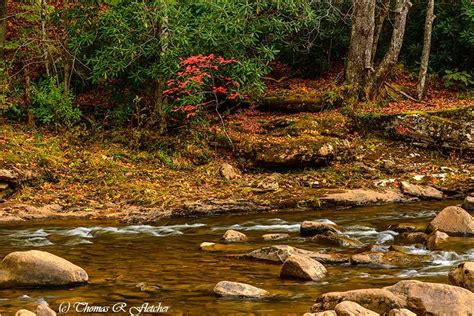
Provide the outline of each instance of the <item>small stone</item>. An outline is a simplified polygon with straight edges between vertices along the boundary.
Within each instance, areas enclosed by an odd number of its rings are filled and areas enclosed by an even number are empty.
[[[231,243],[246,242],[248,239],[246,235],[240,232],[233,230],[227,230],[220,240],[222,240],[226,243]]]
[[[427,241],[427,248],[431,250],[435,250],[439,249],[439,245],[444,242],[448,240],[449,236],[446,233],[438,231],[434,231],[429,237]]]
[[[220,175],[224,178],[228,180],[232,180],[234,179],[241,178],[241,176],[240,171],[228,163],[223,163],[220,168],[219,171]]]
[[[220,296],[227,297],[261,298],[270,296],[270,293],[262,289],[253,286],[248,284],[236,282],[224,281],[220,281],[222,282],[217,283],[214,289],[214,293]]]
[[[463,262],[449,272],[448,278],[450,283],[454,285],[462,287],[474,292],[474,262]]]
[[[377,313],[365,308],[362,306],[354,302],[348,301],[343,301],[335,306],[335,310],[338,316],[376,316],[381,315]]]
[[[304,221],[300,226],[300,235],[303,237],[310,237],[314,236],[318,234],[323,234],[329,231],[336,233],[340,233],[340,230],[334,225],[326,223],[321,222],[309,221]]]
[[[149,293],[158,292],[160,289],[160,287],[155,285],[149,285],[149,284],[145,282],[137,283],[135,287],[139,289],[142,292],[151,292]]]
[[[286,240],[290,238],[289,234],[283,233],[269,233],[271,234],[266,234],[262,236],[265,241],[273,241]]]
[[[280,278],[292,278],[296,279],[317,281],[325,277],[327,273],[326,268],[322,264],[315,260],[305,256],[299,255],[290,255],[285,261],[282,266],[280,274]]]

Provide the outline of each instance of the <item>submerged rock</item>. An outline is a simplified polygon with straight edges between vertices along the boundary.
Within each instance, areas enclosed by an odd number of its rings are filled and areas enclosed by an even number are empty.
[[[300,235],[303,237],[311,237],[319,234],[323,234],[329,232],[340,233],[340,229],[339,229],[334,225],[326,223],[321,222],[309,221],[304,221],[300,226]]]
[[[417,266],[431,261],[431,256],[423,255],[411,255],[396,251],[390,251],[386,252],[367,252],[356,254],[351,257],[351,264],[355,265],[359,265],[363,264],[368,265],[383,266],[387,266],[408,267]]]
[[[246,235],[240,232],[233,230],[227,230],[222,237],[221,240],[225,242],[225,243],[229,243],[246,242],[248,239]]]
[[[54,255],[47,252],[33,250],[22,252],[13,252],[6,256],[1,263],[0,268],[0,288],[23,287],[36,287],[73,286],[83,284],[88,282],[88,276],[85,270],[60,257]]]
[[[333,232],[327,232],[323,234],[319,234],[308,239],[312,242],[330,246],[343,247],[359,247],[363,245],[360,241],[349,238]]]
[[[401,308],[406,305],[405,301],[388,290],[382,289],[362,289],[358,290],[354,290],[343,292],[332,292],[324,294],[317,298],[316,303],[312,306],[311,311],[318,312],[335,309],[338,304],[345,301],[349,301],[357,303],[366,308],[381,314],[386,313],[395,308]]]
[[[390,230],[400,233],[420,232],[424,231],[426,227],[426,225],[423,226],[425,227],[421,227],[419,224],[407,223],[399,223],[397,224],[388,226],[387,229]]]
[[[474,292],[474,262],[463,262],[449,272],[448,278],[450,283],[454,285],[462,287]]]
[[[245,259],[253,259],[279,263],[284,263],[287,258],[291,255],[301,255],[309,257],[316,260],[321,263],[335,264],[348,263],[349,261],[349,257],[341,254],[333,253],[325,253],[315,252],[286,245],[275,245],[273,246],[260,248],[242,256],[241,257]]]
[[[423,186],[411,184],[409,182],[403,181],[401,183],[401,189],[403,193],[409,195],[417,197],[424,199],[442,199],[444,194],[440,191],[432,187],[428,186]]]
[[[337,316],[377,316],[381,314],[372,311],[354,302],[348,301],[343,301],[335,306],[335,311],[337,314]]]
[[[265,234],[261,237],[266,241],[273,241],[286,240],[290,238],[290,235],[285,233],[271,233],[269,234]]]
[[[444,284],[423,282],[412,280],[404,280],[383,289],[391,292],[401,298],[406,302],[404,306],[419,315],[470,315],[474,310],[474,294],[470,291],[460,287]]]
[[[226,297],[257,298],[261,298],[270,296],[270,293],[262,289],[253,286],[248,284],[236,282],[224,281],[220,281],[222,282],[217,283],[213,290],[215,294]]]
[[[428,231],[433,231],[438,230],[449,234],[455,236],[474,235],[474,220],[470,214],[462,208],[454,206],[450,206],[443,209],[430,223],[428,227]]]
[[[292,278],[297,279],[317,281],[325,277],[327,273],[326,268],[322,264],[317,261],[306,256],[298,255],[290,255],[285,261],[282,266],[280,274],[280,278]]]

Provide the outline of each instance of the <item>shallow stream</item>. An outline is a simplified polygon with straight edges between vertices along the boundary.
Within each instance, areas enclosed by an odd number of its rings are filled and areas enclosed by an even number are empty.
[[[21,308],[33,310],[39,301],[46,300],[56,311],[61,303],[86,302],[91,305],[108,306],[124,301],[128,306],[140,306],[144,303],[168,305],[170,314],[269,314],[273,315],[300,314],[307,312],[317,296],[325,292],[391,285],[402,279],[414,279],[446,283],[448,270],[460,261],[474,259],[474,238],[451,238],[447,249],[433,252],[414,246],[407,246],[406,251],[413,254],[430,254],[433,258],[432,263],[419,267],[389,268],[375,268],[356,266],[328,266],[328,276],[320,282],[305,282],[279,279],[280,265],[226,258],[226,253],[204,252],[199,249],[200,242],[218,242],[225,230],[232,228],[245,233],[250,238],[248,243],[231,247],[238,253],[274,244],[287,244],[308,250],[354,252],[354,249],[330,248],[306,242],[299,235],[299,224],[304,220],[333,222],[345,228],[347,236],[358,239],[365,244],[391,245],[398,233],[386,229],[391,224],[402,223],[428,223],[443,206],[456,204],[460,201],[423,203],[322,211],[284,212],[238,216],[224,216],[204,218],[163,220],[155,226],[123,226],[119,224],[94,222],[47,222],[0,228],[0,257],[13,251],[36,249],[50,252],[60,256],[84,268],[89,274],[91,284],[71,289],[18,289],[0,290],[0,314],[10,314]],[[275,297],[263,300],[232,300],[214,297],[212,290],[216,283],[223,280],[245,282],[277,294]],[[272,232],[285,232],[291,235],[290,241],[264,242],[261,235]],[[147,282],[148,291],[142,291],[137,284]]]

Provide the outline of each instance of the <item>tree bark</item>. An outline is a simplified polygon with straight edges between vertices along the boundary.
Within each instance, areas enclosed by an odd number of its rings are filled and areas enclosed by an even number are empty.
[[[46,72],[49,77],[50,74],[49,66],[48,47],[46,41],[47,37],[46,28],[46,0],[41,0],[41,30],[42,38],[43,56]]]
[[[166,133],[167,125],[165,109],[168,101],[167,98],[163,93],[166,84],[164,79],[160,74],[155,81],[155,89],[154,93],[155,103],[155,114],[158,119],[159,129],[160,134]],[[160,27],[160,32],[161,48],[160,57],[163,57],[168,48],[169,40],[169,25],[168,16],[165,15],[162,20]]]
[[[67,50],[68,48],[68,35],[67,30],[69,21],[68,20],[67,14],[68,4],[68,0],[63,0],[63,24],[64,30],[63,51],[63,55],[62,57],[64,62],[63,69],[63,73],[64,79],[63,77],[64,87],[64,93],[65,95],[69,94],[70,88],[71,69],[71,65],[70,56]]]
[[[382,0],[382,4],[381,2],[380,7],[379,13],[376,19],[375,26],[375,31],[372,48],[371,57],[371,64],[374,65],[375,58],[377,50],[379,39],[382,32],[383,27],[384,23],[389,11],[390,5],[390,0]]]
[[[426,79],[428,68],[429,59],[431,47],[432,31],[433,22],[436,17],[434,14],[434,8],[435,4],[434,0],[428,0],[425,23],[423,47],[417,87],[417,96],[419,100],[422,100],[425,94],[425,89]]]
[[[0,0],[0,56],[2,64],[5,60],[4,59],[4,52],[6,40],[7,24],[7,5],[8,1],[6,0]]]
[[[372,47],[374,35],[375,19],[375,8],[376,0],[353,0],[353,7],[351,37],[346,72],[346,84],[350,85],[355,93],[359,93],[372,69],[371,63],[372,51]]]
[[[388,50],[380,64],[377,68],[375,72],[368,81],[365,90],[367,99],[372,99],[376,97],[380,88],[390,72],[398,61],[399,54],[403,43],[404,36],[408,12],[412,5],[409,0],[397,0],[395,12],[396,16],[395,15],[394,28],[392,34],[391,42]]]

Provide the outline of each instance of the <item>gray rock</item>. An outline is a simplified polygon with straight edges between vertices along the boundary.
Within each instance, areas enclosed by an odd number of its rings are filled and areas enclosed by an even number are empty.
[[[348,301],[343,301],[335,306],[335,310],[337,314],[337,316],[376,316],[381,315],[368,309],[367,309],[360,305],[354,302]]]
[[[270,296],[270,293],[262,289],[253,286],[248,284],[235,282],[226,281],[218,282],[214,288],[214,293],[220,296],[227,297],[253,298],[262,298]]]
[[[226,243],[231,243],[246,242],[248,239],[246,235],[240,232],[233,230],[227,230],[222,237],[221,240],[225,242]]]
[[[280,274],[280,278],[291,278],[296,279],[317,281],[325,277],[327,273],[326,268],[322,264],[315,260],[305,256],[299,255],[290,255],[285,261],[282,266]]]
[[[472,217],[468,212],[463,209],[459,207],[454,206],[450,206],[443,209],[430,223],[428,227],[428,231],[433,231],[438,230],[446,233],[453,236],[474,235],[474,221]]]
[[[314,236],[318,234],[323,234],[327,232],[341,233],[340,232],[340,230],[334,225],[326,223],[320,222],[308,221],[304,221],[300,226],[300,235],[304,237],[310,237]]]
[[[54,255],[43,251],[32,250],[23,252],[13,252],[6,256],[1,263],[0,268],[0,288],[23,287],[40,287],[63,286],[74,286],[86,283],[88,282],[88,275],[83,269],[60,257]]]
[[[449,283],[453,284],[453,285],[462,287],[474,292],[474,262],[463,262],[456,267],[451,270],[448,275]]]

